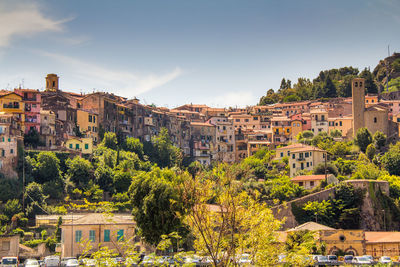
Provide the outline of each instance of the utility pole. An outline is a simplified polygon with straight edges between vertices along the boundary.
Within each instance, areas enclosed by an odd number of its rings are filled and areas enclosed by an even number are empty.
[[[22,190],[22,201],[23,211],[25,214],[25,147],[23,147],[23,159],[22,157],[23,164],[22,177],[23,181]]]
[[[326,186],[328,184],[327,177],[327,153],[324,153],[325,161],[324,160],[325,170],[325,180]]]

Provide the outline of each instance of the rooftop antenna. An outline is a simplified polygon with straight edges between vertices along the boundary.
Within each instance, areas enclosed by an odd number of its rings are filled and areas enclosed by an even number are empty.
[[[26,88],[24,86],[24,79],[22,79],[22,88]]]

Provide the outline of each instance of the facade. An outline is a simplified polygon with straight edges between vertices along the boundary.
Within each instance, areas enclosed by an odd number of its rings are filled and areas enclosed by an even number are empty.
[[[93,150],[93,139],[89,137],[90,138],[81,138],[75,137],[71,137],[67,140],[66,140],[64,145],[66,149],[82,153],[83,154],[92,154]]]
[[[214,151],[216,143],[216,126],[209,123],[197,122],[190,122],[191,141],[190,139],[191,156],[195,160],[199,162],[204,165],[210,165],[212,157],[212,152]]]
[[[287,143],[287,142],[291,141],[292,135],[291,123],[291,119],[287,117],[273,117],[271,120],[272,138],[272,142],[276,145],[283,143]]]
[[[329,133],[334,130],[338,130],[342,133],[342,137],[345,138],[351,138],[353,133],[352,130],[353,123],[353,119],[350,115],[346,117],[328,118],[329,128]]]
[[[328,121],[328,111],[324,109],[313,109],[310,111],[311,117],[311,131],[316,135],[319,133],[324,132],[328,132],[329,128]]]
[[[14,92],[22,96],[22,101],[24,102],[25,118],[25,133],[28,133],[31,129],[35,129],[39,134],[40,132],[40,123],[41,119],[40,115],[41,103],[41,95],[39,91],[38,90],[28,89],[15,89]]]
[[[17,176],[15,169],[17,163],[18,151],[18,144],[20,141],[22,145],[22,131],[18,127],[18,122],[13,114],[9,114],[1,112],[0,115],[0,172],[7,177],[12,178],[16,178]]]
[[[308,171],[312,171],[317,165],[324,162],[327,156],[327,152],[318,148],[310,146],[304,146],[304,147],[293,149],[290,151],[289,155],[290,177],[294,177],[297,172],[304,170]]]
[[[45,110],[41,109],[40,114],[41,118],[40,125],[40,132],[41,142],[46,145],[44,146],[47,148],[51,149],[55,148],[56,140],[56,116],[54,112],[50,110]]]
[[[91,111],[87,111],[79,109],[77,111],[77,125],[81,133],[87,138],[92,138],[92,139],[96,144],[98,141],[98,132],[99,128],[98,119],[98,115],[95,113]]]
[[[232,121],[229,121],[227,117],[212,117],[209,121],[210,124],[215,125],[216,129],[216,144],[215,148],[213,152],[213,159],[218,161],[229,162],[234,162],[235,158],[235,153],[234,149],[235,145],[235,130]]]
[[[20,236],[18,235],[0,235],[0,258],[5,257],[18,257],[19,255],[19,242]]]
[[[61,257],[76,257],[82,254],[85,250],[85,241],[89,241],[90,246],[89,253],[92,252],[97,251],[100,247],[105,246],[119,254],[122,254],[124,248],[120,241],[128,240],[135,236],[135,230],[136,224],[133,220],[132,216],[127,214],[121,215],[108,215],[100,213],[91,213],[77,219],[66,222],[62,224]]]
[[[0,112],[7,114],[12,114],[14,118],[14,119],[17,123],[17,128],[22,131],[24,132],[25,130],[25,109],[24,104],[22,100],[22,96],[16,93],[12,92],[5,91],[0,93]]]

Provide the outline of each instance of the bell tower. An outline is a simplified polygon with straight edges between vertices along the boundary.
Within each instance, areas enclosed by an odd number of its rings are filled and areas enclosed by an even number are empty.
[[[59,90],[59,77],[55,74],[48,74],[45,79],[46,79],[46,91],[50,91],[55,92]]]
[[[362,78],[356,78],[352,80],[352,102],[353,124],[353,137],[355,137],[358,129],[365,127],[364,117],[365,107],[365,80]]]

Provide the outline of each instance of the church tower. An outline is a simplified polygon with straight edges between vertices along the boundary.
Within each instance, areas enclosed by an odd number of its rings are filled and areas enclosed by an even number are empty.
[[[48,74],[46,78],[46,91],[50,91],[55,92],[59,90],[59,77],[55,74]]]
[[[352,80],[352,102],[353,124],[353,137],[355,137],[358,129],[365,127],[364,117],[365,105],[365,80],[362,78],[356,78]]]

